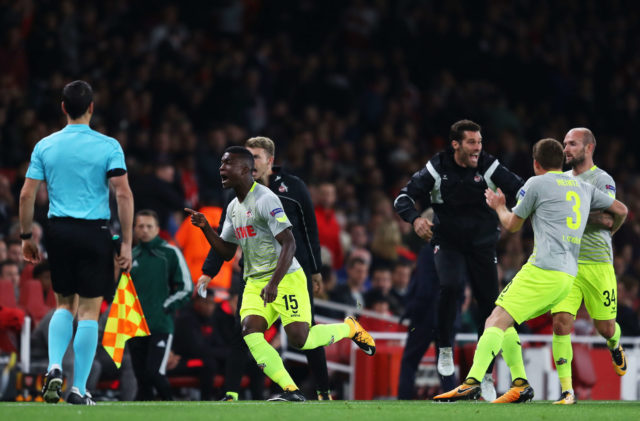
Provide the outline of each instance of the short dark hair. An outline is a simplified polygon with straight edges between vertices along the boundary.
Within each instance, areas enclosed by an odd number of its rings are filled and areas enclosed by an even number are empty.
[[[63,89],[62,96],[62,100],[67,113],[71,119],[76,119],[85,114],[90,105],[93,101],[93,92],[91,86],[86,82],[81,80],[77,80],[67,84]]]
[[[3,268],[6,266],[14,265],[18,267],[19,269],[19,267],[18,263],[8,259],[5,260],[1,262],[0,263],[0,272],[2,272]]]
[[[22,246],[22,244],[21,240],[13,238],[5,241],[7,248],[9,248],[14,245]]]
[[[349,268],[349,269],[353,267],[357,264],[364,264],[366,265],[367,263],[363,258],[356,256],[352,257],[350,257],[347,262],[347,268]]]
[[[562,144],[558,140],[551,138],[545,138],[538,141],[533,147],[533,157],[544,170],[552,170],[562,168],[564,160],[564,153]]]
[[[231,146],[225,149],[224,153],[235,154],[233,155],[238,155],[244,160],[245,160],[249,168],[249,169],[253,170],[254,166],[254,159],[253,155],[249,150],[244,147],[240,146]]]
[[[375,304],[380,303],[384,303],[391,304],[388,296],[385,296],[383,292],[379,289],[373,287],[368,293],[365,298],[365,306],[368,308],[372,308]]]
[[[144,209],[137,212],[136,212],[135,216],[134,221],[140,216],[147,216],[152,217],[155,219],[157,226],[158,224],[159,227],[160,223],[159,217],[156,211],[149,209]]]
[[[481,131],[481,126],[470,120],[464,119],[456,122],[451,125],[449,135],[449,141],[461,141],[464,136],[464,131],[468,131],[477,132]]]

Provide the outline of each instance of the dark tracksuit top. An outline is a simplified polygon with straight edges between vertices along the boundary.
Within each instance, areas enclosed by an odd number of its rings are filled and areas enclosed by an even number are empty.
[[[519,189],[524,183],[522,179],[499,163],[498,159],[481,150],[477,168],[465,168],[458,165],[453,159],[453,150],[449,149],[435,155],[423,169],[413,175],[409,183],[401,191],[393,204],[397,212],[406,222],[412,223],[420,215],[415,206],[416,201],[421,203],[424,209],[432,205],[434,212],[433,244],[443,248],[473,245],[496,245],[499,220],[496,213],[486,203],[484,193],[487,187],[494,189],[499,186],[507,197],[515,197]]]
[[[439,346],[450,346],[456,311],[456,303],[468,280],[480,309],[481,327],[492,310],[498,293],[496,246],[499,236],[499,222],[496,212],[487,206],[484,194],[487,187],[494,189],[500,187],[507,197],[514,198],[524,181],[498,162],[497,158],[481,150],[477,168],[462,167],[455,163],[453,149],[449,148],[434,156],[423,169],[415,173],[407,185],[401,191],[394,203],[395,211],[407,222],[412,223],[420,215],[414,204],[420,203],[424,209],[431,205],[434,211],[432,244],[434,248],[434,258],[440,284],[440,299],[438,303]]]
[[[151,334],[162,333],[173,334],[174,326],[172,312],[190,301],[193,289],[193,285],[188,267],[179,249],[159,237],[157,237],[147,243],[140,242],[132,251],[132,264],[131,275]]]

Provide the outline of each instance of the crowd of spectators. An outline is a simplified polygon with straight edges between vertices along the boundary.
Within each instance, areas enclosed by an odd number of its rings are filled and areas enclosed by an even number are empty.
[[[324,247],[324,297],[351,304],[361,303],[384,313],[402,315],[402,298],[421,242],[393,210],[392,201],[414,171],[420,169],[435,152],[445,148],[449,125],[465,117],[483,125],[484,148],[524,179],[532,175],[530,146],[543,136],[561,139],[570,127],[591,127],[597,139],[595,162],[617,180],[617,196],[630,207],[629,220],[614,238],[620,324],[624,335],[640,335],[639,317],[640,239],[640,174],[637,169],[640,144],[633,139],[640,129],[640,59],[635,51],[640,39],[637,23],[640,11],[632,1],[447,1],[377,0],[283,1],[241,0],[176,2],[144,0],[136,1],[0,0],[0,236],[0,277],[14,279],[16,246],[18,196],[35,142],[66,124],[60,108],[62,86],[73,79],[86,79],[94,88],[96,106],[92,126],[122,143],[137,209],[152,208],[160,215],[163,235],[171,241],[184,216],[181,208],[223,204],[218,168],[222,151],[257,134],[275,140],[277,161],[309,184]],[[503,233],[499,248],[500,278],[508,283],[533,248],[531,229],[514,234]],[[37,197],[35,220],[46,224],[47,196],[44,187]]]

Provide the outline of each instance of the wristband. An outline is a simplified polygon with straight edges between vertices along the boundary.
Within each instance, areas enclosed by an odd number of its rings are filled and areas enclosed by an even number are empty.
[[[32,238],[32,234],[31,232],[29,233],[24,233],[20,234],[20,238],[24,240],[27,240]]]

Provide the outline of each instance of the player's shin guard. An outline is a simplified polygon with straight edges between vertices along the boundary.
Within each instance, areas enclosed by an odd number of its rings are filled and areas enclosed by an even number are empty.
[[[301,349],[303,350],[307,350],[329,345],[340,340],[348,337],[350,333],[350,327],[344,323],[335,323],[337,324],[315,325],[310,328],[306,342]]]
[[[486,329],[478,342],[476,350],[474,355],[473,364],[467,378],[472,378],[480,381],[484,376],[490,363],[500,351],[504,336],[504,332],[502,329],[495,327],[491,327]]]
[[[512,381],[518,378],[527,379],[524,366],[521,343],[517,332],[514,327],[510,327],[505,331],[502,346],[502,354],[505,361],[511,372]]]
[[[252,333],[243,337],[250,351],[256,362],[266,375],[283,389],[289,388],[293,387],[297,389],[294,382],[284,366],[281,358],[277,351],[265,340],[263,333]]]
[[[52,316],[49,326],[49,337],[48,348],[49,361],[48,372],[55,365],[61,370],[62,360],[73,334],[73,316],[67,309],[57,309]]]
[[[555,364],[559,379],[561,383],[562,391],[572,390],[572,370],[571,366],[573,357],[573,352],[571,342],[571,335],[559,335],[553,334],[552,345],[552,350]]]
[[[94,320],[80,320],[78,324],[73,346],[75,356],[74,367],[73,386],[77,388],[81,396],[84,396],[86,392],[86,384],[93,362],[96,350],[98,339],[98,323]]]

